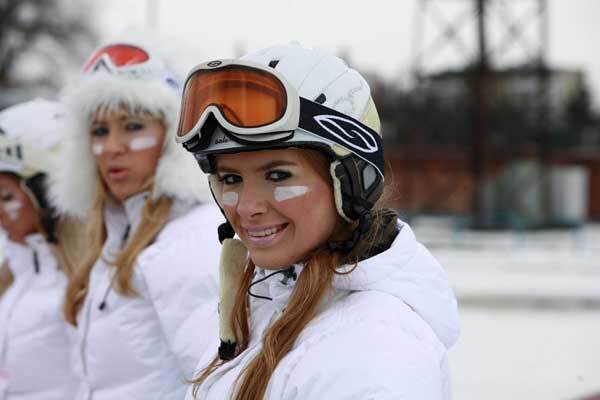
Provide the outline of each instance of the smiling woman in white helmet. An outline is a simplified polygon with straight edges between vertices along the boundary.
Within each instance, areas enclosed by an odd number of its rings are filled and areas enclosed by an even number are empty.
[[[77,250],[75,232],[67,228],[69,224],[58,217],[48,203],[44,186],[47,173],[56,166],[58,152],[64,130],[68,127],[69,119],[65,108],[59,103],[38,99],[13,106],[0,113],[0,223],[7,235],[5,271],[11,272],[12,281],[0,299],[0,400],[30,400],[37,399],[60,400],[74,397],[75,380],[70,368],[68,332],[62,313],[62,304],[68,275],[71,269],[72,256]]]
[[[204,172],[210,174],[211,189],[228,222],[219,229],[223,245],[221,260],[220,345],[217,356],[208,354],[201,360],[188,399],[223,399],[446,399],[450,397],[447,352],[458,336],[457,302],[441,267],[429,252],[417,242],[410,226],[398,219],[395,211],[382,209],[375,205],[383,192],[384,164],[379,118],[366,81],[339,58],[293,44],[268,48],[237,60],[217,60],[197,66],[185,80],[178,140],[195,156]],[[230,239],[235,232],[241,240]]]
[[[67,321],[75,327],[73,354],[74,369],[80,382],[76,399],[141,399],[150,400],[181,399],[185,392],[184,381],[192,376],[196,362],[216,328],[217,276],[219,245],[214,229],[220,218],[219,208],[210,202],[210,191],[192,156],[180,148],[175,141],[180,95],[178,83],[156,52],[140,44],[115,42],[105,45],[94,52],[84,66],[82,78],[65,90],[64,99],[74,115],[76,127],[68,132],[61,169],[51,176],[51,198],[60,212],[84,218],[90,230],[88,252],[70,282],[66,292],[65,313]]]

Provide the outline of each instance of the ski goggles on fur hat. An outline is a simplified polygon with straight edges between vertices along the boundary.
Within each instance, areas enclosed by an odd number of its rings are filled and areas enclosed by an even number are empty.
[[[94,52],[86,62],[83,67],[83,72],[86,74],[101,72],[118,75],[127,75],[133,77],[159,76],[163,78],[168,85],[176,89],[179,89],[179,84],[172,74],[167,70],[160,59],[154,56],[148,51],[140,46],[122,43],[117,43],[104,46]]]
[[[209,156],[214,154],[283,147],[310,147],[324,150],[336,158],[339,153],[352,153],[372,166],[376,174],[383,177],[384,165],[382,139],[377,132],[356,119],[298,95],[297,91],[274,68],[256,63],[240,60],[215,60],[198,66],[192,70],[185,82],[177,141],[194,154],[204,172],[212,173],[215,167]]]

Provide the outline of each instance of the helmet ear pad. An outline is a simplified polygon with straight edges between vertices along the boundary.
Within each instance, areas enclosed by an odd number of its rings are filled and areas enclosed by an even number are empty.
[[[330,173],[333,180],[334,196],[337,211],[346,221],[351,222],[357,220],[368,211],[370,211],[383,192],[384,183],[383,178],[377,171],[374,166],[360,158],[351,154],[333,161],[330,165]]]

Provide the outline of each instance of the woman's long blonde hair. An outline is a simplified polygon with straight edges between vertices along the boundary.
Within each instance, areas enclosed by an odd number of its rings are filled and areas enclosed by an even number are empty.
[[[99,181],[93,206],[86,225],[88,229],[85,235],[87,239],[87,250],[81,260],[77,265],[67,287],[64,309],[65,319],[73,325],[77,326],[77,314],[88,292],[89,278],[92,268],[101,254],[103,246],[106,240],[106,229],[104,223],[104,208],[111,200],[103,183]],[[154,201],[149,197],[142,210],[141,222],[116,259],[111,261],[116,269],[114,281],[116,291],[123,295],[133,297],[138,294],[132,285],[133,271],[137,257],[142,250],[151,244],[168,220],[173,200],[164,196]]]
[[[9,267],[8,266],[8,262],[4,261],[0,267],[0,299],[4,293],[12,284],[14,280],[14,277]]]
[[[377,209],[370,212],[371,227],[350,254],[342,254],[323,247],[310,256],[295,285],[288,304],[282,314],[267,330],[263,338],[262,349],[243,370],[236,380],[233,400],[256,400],[264,397],[270,379],[278,364],[292,348],[296,340],[305,327],[317,314],[322,299],[332,290],[333,281],[335,274],[347,274],[353,271],[339,272],[339,267],[345,264],[354,264],[355,268],[360,258],[382,243],[387,242],[392,238],[390,224],[396,224],[397,215],[393,210]],[[236,333],[237,351],[238,355],[246,349],[250,341],[249,314],[249,298],[247,292],[254,276],[255,266],[251,259],[246,266],[241,284],[236,293],[231,323]],[[217,357],[192,381],[193,385],[192,394],[196,397],[201,384],[217,369],[226,362]],[[348,225],[345,233],[349,235],[354,226]]]

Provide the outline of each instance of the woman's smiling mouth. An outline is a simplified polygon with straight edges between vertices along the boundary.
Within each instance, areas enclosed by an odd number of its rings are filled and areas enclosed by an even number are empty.
[[[287,227],[289,223],[284,223],[284,224],[261,227],[244,228],[248,241],[254,245],[261,247],[268,246],[272,244],[275,240],[281,236],[283,232]]]

